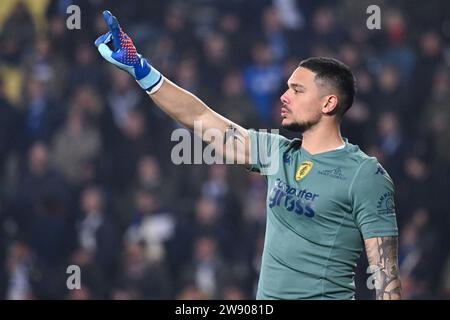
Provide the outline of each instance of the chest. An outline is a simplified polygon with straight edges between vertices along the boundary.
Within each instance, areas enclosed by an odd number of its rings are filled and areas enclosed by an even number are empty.
[[[298,159],[284,164],[280,169],[277,175],[268,180],[269,185],[267,201],[268,208],[279,212],[283,211],[288,214],[293,214],[294,218],[324,219],[339,220],[343,215],[351,212],[351,205],[349,195],[349,190],[354,171],[352,167],[342,162],[327,160]]]

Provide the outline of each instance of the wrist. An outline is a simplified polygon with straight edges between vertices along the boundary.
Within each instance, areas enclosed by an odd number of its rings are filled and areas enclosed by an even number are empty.
[[[161,86],[163,82],[164,78],[160,72],[156,69],[150,66],[150,71],[147,75],[140,79],[136,79],[141,88],[145,90],[148,94],[152,94],[158,91]]]
[[[147,93],[152,94],[156,92],[161,86],[163,81],[163,77],[161,73],[155,68],[150,65],[146,59],[139,55],[140,60],[138,64],[134,69],[134,75],[136,80],[142,89],[144,89]]]

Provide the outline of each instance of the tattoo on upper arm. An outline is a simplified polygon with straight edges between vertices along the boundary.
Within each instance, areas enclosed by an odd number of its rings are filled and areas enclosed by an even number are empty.
[[[398,259],[397,237],[377,237],[365,241],[368,260],[371,270],[376,276],[376,300],[388,300],[401,299],[401,284],[399,276]]]
[[[242,134],[238,131],[236,127],[235,127],[231,124],[229,124],[226,128],[224,136],[224,142],[222,143],[226,144],[226,143],[230,138],[233,139],[233,144],[238,140],[242,142],[244,142],[244,138]]]
[[[245,133],[240,129],[231,123],[229,123],[225,129],[223,140],[223,154],[228,164],[245,164],[246,162],[245,156],[246,140]]]

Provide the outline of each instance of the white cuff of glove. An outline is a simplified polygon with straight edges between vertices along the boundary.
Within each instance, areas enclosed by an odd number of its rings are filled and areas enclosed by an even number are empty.
[[[164,81],[164,77],[162,76],[161,75],[161,80],[152,88],[149,90],[147,90],[145,91],[149,94],[153,94],[157,92],[160,88],[162,85]]]
[[[160,72],[156,69],[152,67],[151,66],[151,70],[149,74],[143,78],[139,80],[136,80],[141,87],[142,88],[149,94],[153,94],[158,91],[161,86],[163,82],[164,78]]]

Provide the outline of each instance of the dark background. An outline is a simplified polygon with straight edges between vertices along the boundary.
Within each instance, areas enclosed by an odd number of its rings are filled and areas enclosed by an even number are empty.
[[[160,111],[130,77],[102,60],[93,43],[107,29],[100,14],[105,8],[112,11],[133,39],[139,51],[168,78],[197,95],[216,111],[247,128],[279,128],[279,98],[291,73],[303,58],[320,55],[338,58],[351,67],[358,81],[358,95],[343,124],[343,135],[379,160],[393,178],[396,186],[401,275],[404,299],[450,299],[449,221],[450,189],[450,1],[311,1],[280,0],[176,1],[22,1],[0,1],[0,298],[10,299],[254,299],[264,235],[266,186],[263,178],[236,166],[173,165],[169,156],[175,143],[170,139],[172,131],[180,126]],[[373,299],[375,293],[367,289],[366,257],[363,252],[356,273],[357,299]],[[68,290],[66,268],[72,264],[80,265],[82,272],[82,290]],[[368,30],[366,8],[372,4],[380,5],[382,21],[381,30]],[[66,9],[72,3],[81,7],[81,30],[68,30]],[[296,136],[281,130],[288,137]]]

